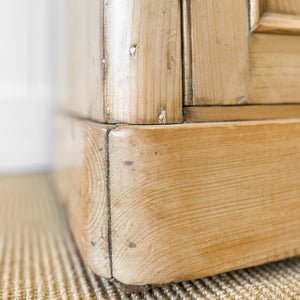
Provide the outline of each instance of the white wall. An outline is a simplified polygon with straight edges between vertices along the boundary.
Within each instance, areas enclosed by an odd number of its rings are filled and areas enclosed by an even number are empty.
[[[0,173],[32,172],[47,170],[51,167],[52,155],[52,133],[53,117],[59,93],[59,59],[62,9],[60,0],[0,0],[0,111]]]

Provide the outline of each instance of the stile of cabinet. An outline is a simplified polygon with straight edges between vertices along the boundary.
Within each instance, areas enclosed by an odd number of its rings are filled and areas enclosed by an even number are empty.
[[[151,0],[138,1],[134,0],[91,0],[87,2],[82,0],[67,0],[68,5],[66,59],[67,66],[64,73],[64,90],[61,105],[62,109],[82,118],[95,120],[104,123],[162,124],[163,123],[182,123],[182,105],[181,18],[180,1],[176,0],[169,1]]]
[[[188,280],[280,259],[300,254],[299,230],[300,192],[298,181],[300,170],[300,0],[67,0],[67,28],[63,80],[63,93],[56,122],[55,181],[67,212],[70,225],[84,260],[96,274],[114,279],[129,285],[160,284],[175,281]]]

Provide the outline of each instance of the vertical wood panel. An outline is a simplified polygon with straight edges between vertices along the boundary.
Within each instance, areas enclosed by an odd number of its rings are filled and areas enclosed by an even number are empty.
[[[103,122],[115,123],[119,122],[130,123],[175,123],[182,122],[182,68],[181,45],[181,13],[179,0],[113,0],[109,1],[101,0],[93,0],[87,1],[79,0],[69,1],[68,14],[69,18],[67,35],[68,41],[67,52],[65,58],[67,62],[65,81],[66,91],[62,105],[65,110],[70,111],[78,116]]]
[[[170,123],[182,121],[182,83],[181,50],[181,31],[180,0],[110,0],[105,7],[105,48],[106,76],[105,80],[106,90],[106,117],[108,122],[153,123]]]
[[[300,36],[267,34],[252,34],[251,39],[251,58],[252,92],[252,103],[295,103],[300,102]]]
[[[204,0],[192,0],[192,28],[193,50],[194,98],[194,104],[199,105],[208,104],[212,105],[219,104],[238,104],[247,103],[249,96],[248,88],[249,82],[248,25],[248,1],[244,0],[220,0],[216,1]]]
[[[68,0],[67,5],[67,12],[66,52],[62,63],[65,64],[63,79],[63,95],[61,104],[64,109],[73,113],[78,116],[103,122],[105,120],[103,108],[103,72],[102,68],[103,40],[103,1],[97,0],[81,1],[83,0]]]

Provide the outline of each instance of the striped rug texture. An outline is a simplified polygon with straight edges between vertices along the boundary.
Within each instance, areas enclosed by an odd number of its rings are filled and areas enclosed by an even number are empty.
[[[97,277],[87,268],[82,260],[74,242],[61,206],[55,198],[47,175],[15,176],[0,178],[0,299],[7,299],[300,299],[300,258],[294,258],[257,267],[226,273],[211,277],[158,287],[152,287],[147,292],[127,294],[110,280]]]

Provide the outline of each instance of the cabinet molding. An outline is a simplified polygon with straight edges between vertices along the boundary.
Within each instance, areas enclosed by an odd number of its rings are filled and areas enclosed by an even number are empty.
[[[193,42],[191,30],[192,30],[191,17],[192,19],[192,5],[191,0],[182,0],[182,20],[183,20],[182,24],[183,58],[183,87],[184,97],[183,101],[184,105],[194,105],[194,95],[193,88],[194,90],[193,75]]]
[[[250,13],[249,11],[250,19],[250,27],[251,31],[258,32],[267,33],[290,34],[300,34],[300,0],[288,0],[284,1],[280,0],[250,0],[249,3]]]
[[[263,0],[249,0],[249,21],[250,29],[253,31],[258,25],[260,21],[260,19],[265,9],[265,1]]]
[[[56,140],[65,148],[67,136],[71,146],[68,151],[59,151],[56,171],[72,229],[84,259],[97,274],[107,277],[111,276],[126,284],[141,285],[151,283],[163,283],[197,278],[280,259],[300,254],[300,201],[299,177],[300,173],[300,119],[289,120],[171,125],[132,125],[110,126],[61,117],[62,121],[56,130],[63,138]],[[65,181],[58,175],[63,173]]]
[[[267,12],[265,13],[264,13],[260,20],[260,22],[256,28],[255,28],[254,32],[265,33],[280,34],[299,35],[300,33],[300,15],[290,15],[275,13],[271,13]]]

